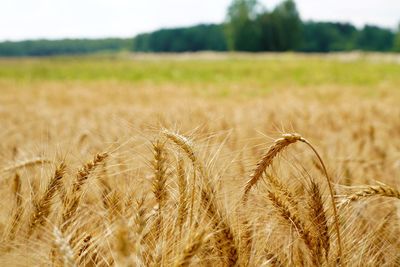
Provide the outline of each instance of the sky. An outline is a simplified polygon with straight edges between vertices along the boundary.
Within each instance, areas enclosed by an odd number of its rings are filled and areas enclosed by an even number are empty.
[[[0,0],[0,41],[11,40],[37,39],[84,38],[119,37],[131,37],[137,34],[163,28],[194,25],[200,23],[219,23],[224,21],[227,8],[232,0],[95,0]],[[395,29],[400,21],[400,0],[296,0],[297,5],[303,20],[350,22],[360,27],[366,24],[373,24]],[[277,0],[260,0],[269,10],[281,1]]]

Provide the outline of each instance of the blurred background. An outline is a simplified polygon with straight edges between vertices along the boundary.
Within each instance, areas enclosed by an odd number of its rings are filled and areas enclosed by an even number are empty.
[[[117,0],[2,0],[0,11],[0,196],[0,266],[189,266],[189,262],[177,262],[188,250],[194,266],[400,266],[400,207],[398,199],[400,195],[400,0]],[[333,227],[333,212],[326,179],[329,175],[338,201],[350,205],[338,207],[340,228],[342,232],[343,256],[337,254],[339,237]],[[284,147],[297,140],[292,134],[281,140],[281,133],[296,132],[311,142],[318,152],[318,158],[303,144],[293,144],[284,151]],[[242,201],[242,193],[251,176],[268,172],[250,192],[248,205]],[[200,244],[191,243],[198,234]]]
[[[325,52],[354,50],[396,52],[400,52],[400,0],[375,0],[359,1],[331,0],[323,1],[307,0],[287,1],[271,0],[217,0],[194,1],[174,0],[169,1],[155,0],[148,1],[108,0],[93,1],[63,0],[54,1],[48,0],[33,1],[29,0],[17,0],[4,2],[0,11],[0,56],[40,56],[96,53],[103,52],[183,52],[206,51],[248,51],[252,52],[275,51]]]

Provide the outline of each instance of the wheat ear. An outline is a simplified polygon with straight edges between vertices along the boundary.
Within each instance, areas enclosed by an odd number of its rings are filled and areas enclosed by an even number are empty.
[[[67,199],[63,199],[64,208],[62,216],[62,224],[61,231],[64,232],[67,228],[69,224],[68,221],[75,213],[79,205],[80,200],[81,196],[81,190],[83,186],[87,180],[91,172],[101,163],[108,157],[108,153],[100,153],[95,156],[93,160],[88,162],[80,169],[78,171],[75,182],[73,183],[71,192],[70,194],[71,198]]]
[[[281,217],[289,224],[294,226],[300,236],[310,251],[311,255],[314,251],[313,241],[310,232],[308,228],[300,219],[290,208],[288,204],[274,192],[268,189],[268,197],[271,202],[278,212]]]
[[[182,158],[179,158],[178,161],[177,172],[178,180],[179,196],[178,211],[177,224],[179,231],[180,235],[181,234],[183,225],[184,225],[186,217],[187,217],[188,210],[187,212],[188,205],[187,194],[187,183],[186,176],[184,168],[184,162]]]
[[[203,166],[200,162],[198,157],[194,151],[192,141],[188,138],[180,134],[172,132],[168,130],[165,129],[161,131],[167,138],[174,142],[177,146],[181,148],[192,162],[193,166],[204,176],[205,174],[205,170]]]
[[[201,248],[204,243],[204,238],[205,233],[206,232],[202,231],[201,232],[195,235],[193,239],[183,251],[174,265],[176,267],[185,267],[190,265],[192,259]]]
[[[338,244],[338,259],[340,263],[340,261],[342,257],[342,245],[340,232],[339,219],[336,205],[335,200],[334,193],[332,185],[332,181],[329,175],[328,174],[326,167],[321,157],[317,151],[310,142],[305,139],[301,137],[300,141],[306,144],[313,151],[321,165],[323,169],[323,171],[325,175],[326,181],[328,185],[330,195],[334,218],[336,234],[337,234]]]
[[[167,198],[167,191],[166,186],[167,178],[166,171],[167,173],[166,160],[167,160],[165,151],[164,144],[158,141],[153,144],[153,153],[154,159],[151,163],[153,168],[154,174],[152,184],[152,190],[155,198],[158,204],[158,209],[160,213]]]
[[[245,203],[247,201],[249,192],[254,185],[261,179],[264,172],[272,163],[274,158],[285,148],[290,145],[298,141],[302,138],[299,134],[293,133],[283,134],[281,138],[275,140],[273,145],[269,148],[267,152],[261,159],[258,163],[256,168],[247,182],[244,189],[244,193],[242,199]]]
[[[154,174],[152,182],[152,189],[153,193],[158,205],[157,209],[156,220],[153,229],[157,240],[162,230],[163,222],[162,211],[167,198],[167,191],[166,184],[167,178],[166,171],[167,173],[166,160],[167,160],[165,151],[164,144],[159,141],[153,143],[153,153],[154,159],[152,163]]]
[[[191,194],[190,211],[190,218],[189,216],[190,225],[192,225],[193,219],[194,203],[196,190],[197,177],[196,170],[198,170],[204,179],[206,176],[205,170],[203,166],[200,162],[193,148],[192,142],[187,138],[177,133],[171,132],[165,129],[161,131],[165,136],[173,142],[184,151],[187,156],[191,161],[193,166],[194,172],[194,177],[191,186],[191,191],[190,196]]]
[[[74,256],[73,251],[69,242],[68,238],[65,238],[57,227],[54,227],[53,233],[55,240],[54,238],[54,243],[55,243],[63,259],[64,265],[64,266],[69,267],[75,267],[76,265],[74,260]]]
[[[400,199],[400,191],[396,189],[386,185],[382,185],[374,186],[368,185],[363,189],[352,194],[346,197],[346,202],[350,202],[359,200],[364,198],[376,196],[380,196],[387,197],[396,198]]]
[[[21,179],[18,173],[16,173],[14,177],[13,190],[14,195],[15,199],[15,210],[12,218],[11,225],[11,226],[8,237],[9,237],[9,240],[14,240],[18,225],[21,219],[23,212],[22,202],[21,187]]]
[[[33,233],[37,226],[45,224],[45,219],[50,215],[51,202],[57,191],[61,185],[61,182],[65,172],[66,165],[62,162],[56,169],[53,177],[49,183],[45,192],[34,207],[34,211],[30,219],[29,225],[28,236],[29,236]]]
[[[298,202],[294,195],[293,194],[285,184],[280,181],[280,179],[275,176],[270,174],[266,174],[266,179],[269,184],[272,188],[276,190],[280,193],[279,195],[286,199],[289,203],[294,209],[297,209],[298,203]]]
[[[309,190],[309,208],[311,220],[315,229],[316,243],[316,256],[318,259],[320,265],[321,263],[321,250],[324,249],[325,253],[325,258],[328,259],[329,252],[330,246],[330,239],[327,218],[324,209],[322,197],[318,184],[311,179],[311,186]]]
[[[206,184],[201,191],[201,201],[202,205],[206,212],[212,224],[213,230],[217,233],[215,238],[217,247],[219,251],[225,254],[226,262],[227,266],[236,266],[239,257],[234,235],[232,230],[230,226],[226,220],[226,216],[223,215],[219,208],[215,199],[215,194],[210,185]]]

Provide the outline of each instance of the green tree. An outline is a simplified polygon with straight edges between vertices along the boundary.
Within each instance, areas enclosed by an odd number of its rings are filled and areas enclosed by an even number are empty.
[[[277,51],[278,49],[277,45],[273,18],[269,12],[265,11],[259,15],[256,22],[259,26],[261,30],[260,42],[260,46],[262,51]]]
[[[257,18],[258,9],[260,6],[257,0],[233,0],[232,4],[228,7],[227,17],[226,34],[229,50],[252,51],[257,51],[261,50],[260,43],[261,30],[255,22],[256,16]]]
[[[281,51],[294,50],[300,47],[302,40],[302,24],[299,13],[296,6],[295,2],[292,0],[285,0],[276,7],[270,15],[269,23],[271,24],[274,44],[274,50]]]
[[[357,29],[353,25],[346,23],[315,22],[306,22],[303,26],[303,42],[300,50],[307,52],[318,52],[341,51],[347,51],[356,48],[355,40],[357,36]]]
[[[270,13],[266,10],[255,0],[234,0],[228,9],[226,33],[230,50],[253,51],[283,51],[294,50],[300,47],[302,39],[302,23],[294,0],[286,0],[281,3]]]
[[[107,52],[116,52],[126,50],[130,50],[132,47],[132,39],[106,38],[108,39],[99,39],[95,40],[89,39],[74,39],[52,40],[33,40],[14,42],[6,42],[0,43],[0,56],[41,56],[64,55],[86,54],[90,53]]]
[[[209,24],[202,24],[196,26],[184,28],[163,29],[147,34],[141,34],[135,37],[133,50],[140,52],[174,52],[197,51],[207,50],[222,51],[226,51],[227,47],[223,29],[223,25]]]
[[[397,32],[395,38],[393,49],[396,52],[400,52],[400,22],[398,25]]]
[[[393,49],[394,43],[395,34],[391,30],[382,28],[375,26],[370,25],[366,25],[360,32],[357,39],[357,45],[361,50],[370,51],[389,51]]]

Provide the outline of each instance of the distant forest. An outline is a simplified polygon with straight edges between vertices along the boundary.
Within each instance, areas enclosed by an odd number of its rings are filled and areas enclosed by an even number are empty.
[[[118,52],[122,51],[143,52],[183,52],[208,51],[247,51],[252,52],[273,51],[326,52],[359,50],[363,51],[400,52],[400,24],[397,31],[366,24],[361,30],[348,23],[302,21],[294,1],[288,0],[282,2],[272,10],[268,10],[255,0],[234,0],[228,8],[226,21],[221,24],[204,24],[185,28],[163,29],[149,33],[140,34],[133,38],[123,39],[118,38],[100,39],[35,40],[15,42],[0,42],[0,56],[40,56],[86,54],[101,52]]]

